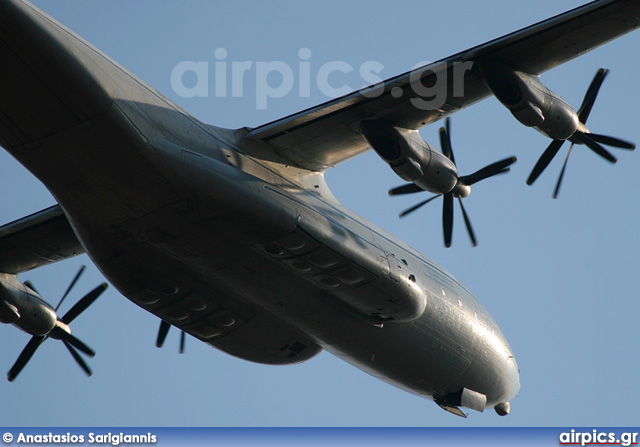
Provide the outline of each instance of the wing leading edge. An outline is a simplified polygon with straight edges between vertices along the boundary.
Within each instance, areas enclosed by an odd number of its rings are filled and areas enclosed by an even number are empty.
[[[416,129],[432,123],[491,95],[479,74],[478,65],[497,64],[534,75],[553,68],[633,30],[640,26],[640,0],[599,0],[428,65],[387,80],[380,84],[347,95],[254,129],[247,129],[247,138],[266,142],[282,157],[297,166],[314,171],[326,170],[369,149],[359,130],[359,123],[365,119],[380,119],[398,127]]]

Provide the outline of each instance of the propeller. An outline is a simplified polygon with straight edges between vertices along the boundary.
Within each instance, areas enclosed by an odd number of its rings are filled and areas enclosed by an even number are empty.
[[[156,345],[160,349],[163,345],[169,330],[171,326],[171,324],[163,320],[162,319],[160,326],[157,338]],[[179,352],[184,354],[185,340],[185,331],[181,331],[180,346]]]
[[[516,161],[516,157],[510,157],[487,166],[469,175],[458,177],[456,186],[449,192],[431,197],[402,212],[399,216],[403,217],[415,211],[423,206],[439,197],[443,196],[443,226],[445,246],[450,248],[451,244],[453,224],[453,206],[454,198],[458,199],[463,216],[466,228],[473,246],[477,246],[477,240],[471,224],[470,219],[463,205],[462,198],[467,197],[470,191],[470,186],[478,182],[499,174],[506,173],[511,169],[508,167]],[[451,143],[451,131],[450,118],[445,119],[445,127],[440,128],[440,138],[442,153],[456,165]],[[423,189],[413,183],[390,189],[389,195],[399,195],[423,192]]]
[[[90,357],[95,356],[95,352],[85,344],[69,332],[68,325],[91,305],[104,291],[107,287],[107,283],[103,283],[88,293],[73,306],[62,318],[58,318],[56,325],[47,335],[34,335],[23,350],[15,363],[8,373],[8,380],[13,381],[23,369],[39,347],[47,338],[52,338],[61,340],[64,345],[81,368],[90,376],[92,371],[83,359],[78,352],[79,351]],[[85,270],[85,266],[82,266],[77,273],[59,302],[55,309],[57,311],[76,283]],[[24,283],[33,290],[37,289],[28,281]]]
[[[576,143],[585,145],[597,154],[612,163],[616,163],[617,159],[602,146],[602,144],[622,149],[631,150],[635,150],[635,144],[613,137],[591,133],[587,131],[579,130],[570,137],[571,145],[566,157],[556,185],[553,197],[557,198],[566,169],[567,164],[573,148]],[[597,72],[586,93],[580,108],[577,113],[580,122],[585,130],[585,126],[603,82],[610,70],[601,68]],[[555,156],[566,140],[553,140],[544,152],[534,167],[527,181],[528,186],[533,184]]]

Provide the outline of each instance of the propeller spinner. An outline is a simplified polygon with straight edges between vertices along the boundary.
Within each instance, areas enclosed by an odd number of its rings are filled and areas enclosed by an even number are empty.
[[[480,181],[499,174],[508,172],[511,169],[508,167],[516,161],[516,157],[510,157],[487,166],[479,170],[472,174],[464,176],[458,176],[456,185],[449,191],[429,198],[400,213],[399,217],[403,217],[415,211],[430,202],[439,197],[443,196],[443,226],[445,246],[450,248],[452,239],[453,219],[453,202],[454,198],[458,199],[468,233],[474,247],[478,244],[468,215],[461,200],[470,194],[472,185]],[[448,117],[445,122],[445,127],[440,128],[440,141],[443,154],[455,165],[455,159],[453,153],[450,136],[451,132],[450,121]],[[399,195],[423,192],[423,189],[415,184],[411,183],[390,190],[389,195]]]

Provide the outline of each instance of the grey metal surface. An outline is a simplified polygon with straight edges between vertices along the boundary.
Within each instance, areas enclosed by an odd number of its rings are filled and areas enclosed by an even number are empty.
[[[282,364],[305,361],[325,349],[377,377],[403,389],[456,407],[447,396],[457,396],[474,409],[496,406],[502,415],[519,390],[519,370],[511,349],[494,320],[466,288],[430,259],[337,203],[317,169],[332,165],[364,150],[362,137],[351,132],[363,117],[356,112],[345,126],[320,118],[337,116],[357,99],[350,97],[264,128],[247,138],[247,130],[231,131],[200,123],[51,19],[20,0],[8,0],[0,3],[0,51],[4,67],[0,74],[0,102],[0,137],[2,145],[49,189],[59,203],[77,240],[110,282],[127,298],[165,321],[230,354],[256,362]],[[543,71],[636,26],[640,0],[597,2],[446,60],[500,56],[518,64],[531,59],[530,71]],[[56,209],[3,229],[7,238],[26,235],[16,251],[37,239],[39,217],[48,226],[65,225]],[[471,104],[489,93],[482,83],[470,80],[468,96],[440,113],[426,117],[410,114],[396,124],[410,129]],[[562,33],[576,40],[574,47],[538,59],[526,56]],[[366,115],[390,119],[404,115],[405,105],[388,104],[389,96],[367,104]],[[275,144],[277,133],[296,122],[285,145]],[[303,135],[318,135],[326,123],[330,128],[323,136],[306,144]],[[64,243],[75,245],[66,226]],[[306,123],[324,123],[310,133]],[[389,81],[389,87],[406,81],[402,77]],[[622,13],[630,20],[620,27]],[[11,255],[18,266],[22,255]],[[11,309],[5,311],[6,320],[12,319]]]

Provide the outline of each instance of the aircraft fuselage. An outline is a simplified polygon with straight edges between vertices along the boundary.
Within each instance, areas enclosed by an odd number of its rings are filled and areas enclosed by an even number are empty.
[[[302,176],[288,175],[293,169],[246,154],[256,144],[243,141],[241,132],[226,132],[205,127],[188,117],[172,142],[168,133],[159,136],[135,135],[122,139],[122,133],[106,129],[100,141],[89,146],[84,143],[83,129],[74,129],[76,144],[68,134],[65,146],[45,145],[25,157],[15,154],[48,187],[65,210],[92,260],[111,282],[133,302],[209,344],[238,357],[261,363],[282,364],[304,361],[324,348],[381,379],[411,392],[437,399],[464,388],[487,395],[487,407],[511,400],[519,390],[519,373],[513,354],[495,322],[474,297],[462,285],[432,261],[342,206],[333,199],[321,175],[310,173]],[[144,116],[126,115],[130,121],[156,119],[149,110]],[[122,115],[123,108],[115,102],[106,113]],[[94,133],[103,118],[98,118],[86,130]],[[178,123],[186,118],[174,113]],[[184,135],[198,135],[189,142]]]
[[[331,194],[322,174],[287,165],[267,145],[246,139],[246,130],[231,131],[202,124],[88,46],[43,20],[42,26],[60,42],[50,49],[53,65],[64,67],[78,95],[42,95],[37,111],[16,103],[14,114],[28,113],[32,120],[50,120],[51,129],[45,134],[16,133],[5,148],[47,187],[59,202],[91,259],[115,287],[134,303],[205,342],[234,356],[266,364],[299,363],[326,349],[371,374],[408,391],[434,399],[443,406],[458,406],[471,399],[471,409],[507,404],[519,391],[519,371],[509,345],[490,315],[465,287],[431,260],[342,206]],[[20,71],[32,55],[22,54],[20,60],[12,61]]]

